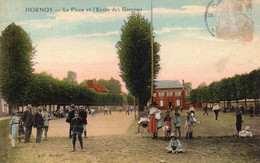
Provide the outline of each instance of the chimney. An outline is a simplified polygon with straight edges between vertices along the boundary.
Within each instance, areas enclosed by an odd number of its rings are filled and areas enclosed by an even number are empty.
[[[182,84],[184,87],[184,80],[182,80]]]
[[[87,84],[87,88],[89,88],[93,87],[93,80],[88,80]]]

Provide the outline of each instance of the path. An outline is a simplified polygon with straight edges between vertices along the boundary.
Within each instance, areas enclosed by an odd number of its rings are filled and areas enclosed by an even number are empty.
[[[112,115],[105,115],[102,113],[96,114],[94,118],[88,116],[87,121],[88,121],[87,130],[87,136],[91,136],[110,135],[115,135],[124,134],[132,123],[134,119],[134,113],[130,114],[129,116],[127,115],[123,112],[122,113],[116,112],[112,112]],[[50,137],[68,137],[69,133],[69,124],[65,122],[65,118],[60,118],[62,119],[52,120],[50,121],[50,125],[48,135]]]
[[[12,116],[9,116],[5,117],[0,117],[0,120],[10,119],[11,117]]]

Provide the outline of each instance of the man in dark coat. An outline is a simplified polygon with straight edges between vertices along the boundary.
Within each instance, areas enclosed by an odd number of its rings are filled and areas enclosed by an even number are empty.
[[[76,105],[72,104],[68,114],[68,116],[66,120],[67,123],[70,123],[69,134],[69,138],[72,138],[72,132],[71,134],[72,129],[71,126],[71,122],[74,117],[75,113],[75,106]]]
[[[83,130],[83,126],[84,122],[82,120],[79,116],[79,114],[76,110],[75,115],[75,116],[71,121],[71,126],[73,134],[73,139],[72,144],[73,142],[73,148],[71,152],[75,152],[75,148],[76,138],[78,134],[79,143],[80,141],[81,151],[83,152],[86,150],[83,147],[82,134]]]
[[[205,113],[206,115],[207,113],[207,117],[208,115],[207,108],[208,110],[207,105],[205,105],[203,109],[204,110],[203,117]]]
[[[85,139],[87,136],[86,137],[86,132],[87,118],[87,114],[86,110],[82,107],[81,106],[79,113],[79,117],[82,119],[83,123],[83,127]]]
[[[40,143],[41,139],[42,130],[44,127],[44,120],[41,113],[42,112],[42,108],[40,107],[38,107],[37,112],[34,116],[33,127],[37,129],[36,142],[36,143]]]
[[[250,104],[249,112],[249,116],[252,117],[253,117],[254,109],[252,104]]]
[[[242,118],[242,111],[238,110],[236,112],[236,125],[237,133],[238,135],[241,130],[243,121]]]
[[[25,132],[24,143],[26,143],[30,141],[31,132],[32,132],[33,121],[32,106],[33,105],[28,104],[27,109],[23,114],[22,118],[23,124],[24,122]]]

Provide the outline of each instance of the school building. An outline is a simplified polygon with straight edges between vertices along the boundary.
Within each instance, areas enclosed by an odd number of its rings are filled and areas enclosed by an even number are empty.
[[[153,97],[153,101],[154,101],[158,104],[158,108],[162,110],[169,110],[172,106],[173,110],[175,107],[179,107],[177,108],[183,107],[184,109],[185,103],[185,95],[184,82],[184,80],[182,84],[177,80],[166,80],[164,81],[156,81],[155,83],[156,87],[154,91]]]

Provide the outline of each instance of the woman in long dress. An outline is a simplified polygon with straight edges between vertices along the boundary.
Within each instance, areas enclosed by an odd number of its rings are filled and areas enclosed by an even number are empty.
[[[10,121],[10,127],[11,135],[10,133],[11,143],[12,147],[15,147],[15,138],[17,134],[18,129],[19,121],[17,110],[14,110],[13,116],[12,117]]]
[[[158,124],[156,116],[157,114],[157,118],[159,113],[160,115],[160,110],[156,108],[156,103],[152,103],[151,106],[149,113],[149,133],[153,133],[153,138],[157,138],[158,136]]]

